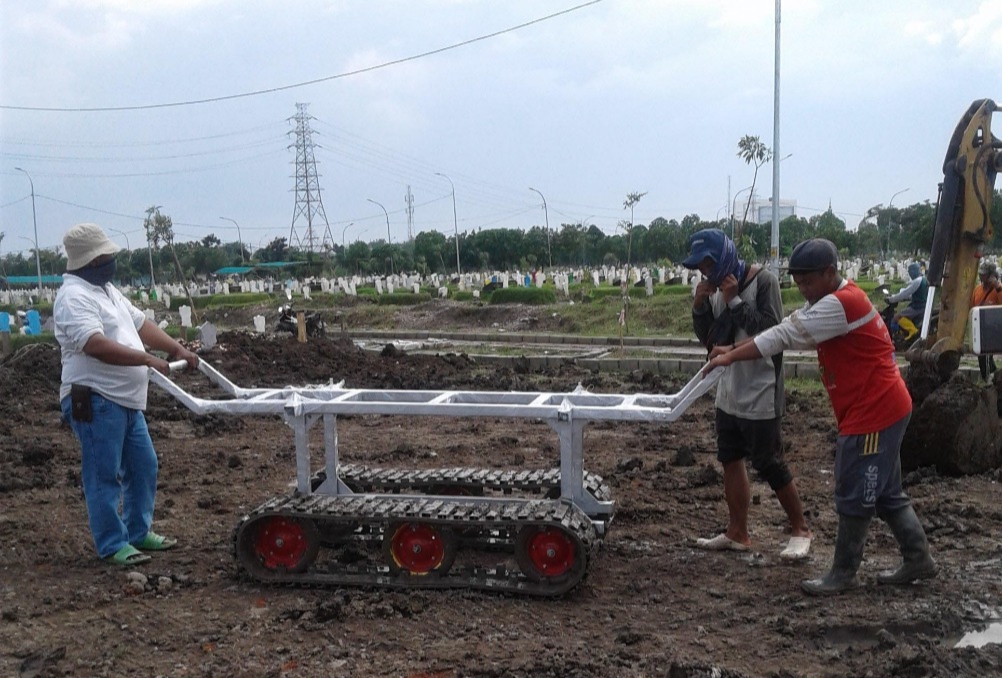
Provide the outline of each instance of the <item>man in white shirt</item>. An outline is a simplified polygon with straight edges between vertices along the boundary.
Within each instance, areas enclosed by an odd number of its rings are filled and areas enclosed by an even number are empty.
[[[166,360],[146,352],[146,347],[167,353],[172,360],[185,360],[193,368],[199,359],[151,322],[110,283],[115,273],[114,255],[121,249],[110,241],[98,225],[85,223],[70,228],[62,239],[67,256],[67,271],[54,305],[55,334],[62,351],[61,407],[64,420],[68,422],[82,446],[81,476],[91,531],[99,557],[119,565],[130,566],[151,560],[144,552],[172,548],[177,541],[151,532],[158,464],[143,412],[147,405],[148,367],[167,375],[169,368]]]

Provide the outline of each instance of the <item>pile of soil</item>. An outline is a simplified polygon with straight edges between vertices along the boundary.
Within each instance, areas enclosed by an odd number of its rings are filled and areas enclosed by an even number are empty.
[[[909,366],[906,382],[913,399],[913,415],[902,444],[902,467],[906,472],[929,466],[935,467],[938,472],[949,475],[965,475],[983,473],[1002,467],[1002,421],[999,417],[999,386],[988,386],[973,382],[959,372],[944,380],[933,367],[916,363]]]
[[[704,397],[671,425],[600,423],[585,428],[585,468],[606,478],[618,507],[603,547],[584,585],[559,600],[531,599],[477,592],[274,588],[246,580],[234,568],[232,530],[243,515],[273,496],[286,494],[296,471],[291,431],[276,417],[196,417],[153,388],[148,418],[161,465],[155,528],[180,539],[180,545],[132,573],[111,567],[94,558],[80,486],[78,447],[70,432],[58,424],[59,354],[41,345],[0,364],[0,606],[0,674],[27,676],[361,676],[452,677],[763,676],[984,676],[1002,673],[1001,646],[951,648],[963,633],[997,620],[1002,592],[998,471],[953,479],[926,467],[910,474],[906,482],[941,568],[940,578],[912,588],[877,587],[873,573],[897,563],[897,548],[887,528],[875,522],[868,540],[861,591],[830,599],[804,598],[798,582],[823,572],[830,562],[837,520],[831,503],[834,424],[823,390],[791,391],[783,427],[787,455],[816,538],[809,561],[791,566],[776,557],[788,538],[786,518],[768,486],[754,479],[749,521],[755,549],[747,553],[709,553],[693,548],[694,538],[715,534],[727,524],[721,475],[714,457],[713,402]],[[342,338],[308,342],[228,333],[204,357],[240,386],[339,382],[366,388],[566,391],[580,383],[594,392],[675,392],[682,382],[645,374],[592,373],[571,363],[546,372],[486,367],[465,356],[385,355],[361,351]],[[494,418],[458,419],[373,416],[339,417],[339,440],[343,461],[396,467],[475,466],[511,469],[553,467],[558,458],[556,435],[542,422]],[[177,377],[187,390],[212,392],[196,372]]]

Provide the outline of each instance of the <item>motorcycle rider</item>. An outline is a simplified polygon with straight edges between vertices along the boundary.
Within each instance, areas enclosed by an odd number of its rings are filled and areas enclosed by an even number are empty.
[[[979,269],[980,285],[976,286],[972,292],[970,302],[972,307],[1002,305],[1002,285],[999,281],[996,265],[990,262],[983,262]],[[997,370],[993,355],[979,355],[978,359],[980,372],[982,380],[986,381]]]
[[[929,283],[923,274],[920,262],[912,262],[907,269],[910,279],[909,283],[896,294],[887,297],[887,303],[896,303],[906,300],[910,300],[908,306],[895,314],[893,320],[906,332],[905,341],[911,340],[917,332],[919,323],[923,316],[928,295]]]

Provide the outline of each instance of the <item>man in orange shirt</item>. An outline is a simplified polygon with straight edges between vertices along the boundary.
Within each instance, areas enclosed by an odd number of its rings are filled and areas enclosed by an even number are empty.
[[[988,262],[983,262],[979,270],[980,284],[973,289],[971,296],[971,307],[1002,305],[1002,285],[999,281],[995,264]],[[987,381],[996,370],[996,364],[992,355],[979,355],[978,360],[982,380]]]
[[[822,380],[831,401],[838,427],[835,466],[835,503],[839,518],[833,563],[825,576],[802,582],[802,589],[810,595],[834,595],[861,586],[857,576],[871,519],[875,514],[888,524],[898,543],[904,563],[897,570],[880,573],[876,579],[882,584],[904,584],[937,576],[937,569],[924,531],[901,484],[900,445],[911,415],[912,401],[895,362],[894,349],[887,328],[864,292],[849,280],[843,280],[837,271],[837,252],[830,240],[812,239],[797,244],[790,258],[789,270],[807,304],[775,326],[735,345],[714,347],[704,372],[739,361],[768,357],[786,349],[816,348]]]

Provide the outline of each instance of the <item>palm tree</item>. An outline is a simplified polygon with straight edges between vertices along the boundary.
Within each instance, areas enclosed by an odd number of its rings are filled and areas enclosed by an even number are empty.
[[[738,141],[739,152],[736,154],[748,164],[754,164],[754,171],[753,180],[741,222],[741,227],[743,228],[749,211],[751,202],[754,195],[758,172],[761,166],[771,160],[774,153],[761,141],[759,136],[746,135]],[[740,228],[735,237],[736,241],[740,233]]]

